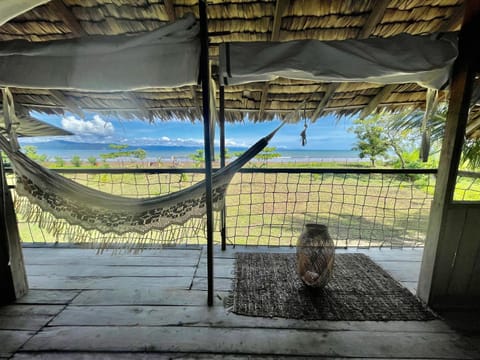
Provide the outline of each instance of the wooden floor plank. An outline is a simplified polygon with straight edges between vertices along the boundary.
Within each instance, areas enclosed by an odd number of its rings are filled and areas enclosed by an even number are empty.
[[[214,277],[219,278],[224,278],[233,279],[234,277],[234,268],[233,264],[229,265],[219,265],[215,263],[214,264]],[[195,277],[207,277],[207,267],[200,264],[195,274]]]
[[[28,293],[24,296],[16,301],[17,304],[67,304],[70,302],[79,294],[79,290],[42,290],[30,289]]]
[[[192,277],[107,277],[103,278],[93,277],[67,277],[55,276],[29,276],[29,284],[32,289],[63,289],[67,290],[80,289],[107,289],[130,288],[149,288],[174,289],[188,289],[192,281]]]
[[[51,322],[49,326],[180,326],[190,326],[232,328],[299,329],[308,330],[325,330],[336,331],[341,330],[360,331],[411,332],[424,333],[428,332],[447,333],[453,333],[451,329],[440,320],[430,321],[398,321],[386,322],[364,321],[302,321],[291,319],[253,317],[237,315],[227,311],[222,305],[210,308],[205,306],[77,306],[69,306]]]
[[[34,359],[111,359],[120,360],[134,358],[149,360],[177,357],[190,359],[270,359],[318,357],[355,359],[366,358],[445,358],[456,359],[480,357],[480,353],[467,341],[476,341],[476,337],[464,338],[439,320],[427,322],[351,322],[303,321],[284,319],[269,319],[241,316],[230,313],[223,307],[223,301],[231,287],[235,252],[245,250],[240,248],[223,252],[215,247],[215,307],[207,307],[205,250],[172,250],[162,255],[149,251],[133,256],[94,255],[94,250],[41,248],[26,250],[27,269],[31,275],[30,282],[35,288],[13,308],[0,309],[0,327],[26,328],[39,331],[14,358],[23,360]],[[382,249],[364,250],[348,249],[337,252],[364,252],[409,288],[415,289],[418,281],[413,276],[421,259],[422,249]],[[247,248],[246,251],[295,252],[294,248],[263,248]],[[29,304],[57,304],[63,306],[37,307]],[[1,356],[10,356],[14,350],[5,351]],[[192,272],[199,261],[194,280]],[[27,334],[34,333],[21,330],[16,332]],[[46,286],[48,290],[39,287]]]
[[[26,330],[37,331],[47,324],[50,320],[64,309],[64,305],[20,305],[14,304],[0,307],[0,329],[9,330]]]
[[[215,278],[214,281],[214,286],[215,290],[225,292],[231,291],[233,284],[233,279],[225,278]],[[207,282],[207,278],[203,277],[196,277],[193,279],[192,290],[201,290],[206,291],[208,287]]]
[[[29,331],[7,330],[0,330],[0,357],[9,357],[21,347],[30,337],[34,335],[34,332]]]
[[[184,327],[52,327],[46,328],[31,338],[24,346],[23,350],[48,351],[85,351],[186,352],[240,354],[254,354],[353,357],[381,357],[467,359],[475,358],[479,355],[471,345],[463,341],[459,336],[454,334],[424,333],[420,336],[416,333],[405,332],[337,331],[310,331],[275,329],[274,331],[262,329],[229,329]]]
[[[184,306],[202,306],[206,304],[206,294],[204,291],[169,289],[164,289],[152,287],[150,288],[127,288],[108,290],[88,290],[82,291],[80,295],[72,302],[72,305],[88,306],[101,305],[161,305]],[[227,295],[217,290],[215,293],[222,298]],[[221,301],[216,295],[215,300]]]
[[[16,360],[62,360],[66,359],[73,360],[129,360],[133,359],[140,360],[170,360],[174,359],[189,360],[279,360],[305,360],[306,356],[295,356],[245,355],[237,355],[227,354],[229,355],[206,353],[201,354],[197,353],[135,353],[129,352],[125,353],[111,352],[79,352],[39,352],[19,352],[11,359]],[[372,359],[360,358],[329,357],[321,359],[340,360],[370,360]],[[406,360],[397,358],[377,358],[374,360]],[[317,360],[317,356],[309,357]]]
[[[62,257],[57,255],[53,254],[39,255],[34,255],[27,257],[25,262],[28,268],[29,265],[50,265],[54,264],[61,265],[75,265],[90,266],[94,265],[115,266],[175,266],[179,267],[188,266],[196,266],[198,262],[198,258],[193,256],[184,258],[178,257],[127,257],[123,258],[119,256],[101,256],[79,257]],[[54,252],[56,250],[50,250],[50,252]]]
[[[23,247],[23,254],[28,257],[33,254],[36,256],[40,256],[51,255],[53,250],[58,257],[65,257],[86,258],[84,257],[93,258],[91,257],[102,258],[110,257],[117,258],[129,258],[133,257],[137,258],[150,257],[173,257],[177,258],[194,257],[198,257],[202,251],[200,248],[180,248],[152,250],[145,250],[135,254],[127,252],[113,253],[112,251],[108,250],[101,254],[95,249],[72,248],[54,247]]]
[[[27,272],[28,276],[43,276],[56,275],[67,276],[86,277],[90,276],[103,277],[121,277],[128,276],[151,277],[173,277],[178,276],[189,277],[193,277],[195,266],[184,266],[180,267],[166,266],[118,266],[98,265],[88,266],[78,265],[27,265]]]

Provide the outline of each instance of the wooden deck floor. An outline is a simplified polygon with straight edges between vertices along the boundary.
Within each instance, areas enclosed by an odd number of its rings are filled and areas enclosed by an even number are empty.
[[[216,249],[215,269],[216,305],[210,309],[206,305],[206,250],[201,248],[177,249],[144,252],[140,255],[113,256],[106,254],[98,256],[91,250],[67,248],[24,248],[31,292],[16,304],[0,307],[0,358],[27,359],[153,359],[176,358],[272,358],[293,357],[429,359],[463,359],[480,358],[480,353],[474,341],[480,338],[461,336],[439,320],[424,322],[352,322],[302,321],[238,316],[225,310],[221,301],[231,286],[234,250],[223,252]],[[411,250],[363,250],[373,259],[411,290],[415,291],[421,257],[421,249]],[[256,248],[251,251],[293,251],[290,249]]]

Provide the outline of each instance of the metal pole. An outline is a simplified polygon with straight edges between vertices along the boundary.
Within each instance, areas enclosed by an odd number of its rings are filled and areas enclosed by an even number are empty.
[[[208,32],[206,0],[199,0],[200,34],[201,49],[200,62],[200,75],[202,86],[202,100],[203,110],[204,132],[205,173],[206,209],[207,243],[207,302],[208,306],[213,306],[213,294],[214,290],[213,267],[213,212],[212,189],[212,168],[210,128],[210,110],[209,75]]]
[[[225,137],[225,114],[224,91],[224,87],[225,86],[221,85],[219,91],[219,116],[220,138],[220,165],[222,168],[226,165],[225,156],[226,158]],[[221,247],[222,251],[226,251],[226,208],[225,197],[223,200],[223,205],[221,213]]]

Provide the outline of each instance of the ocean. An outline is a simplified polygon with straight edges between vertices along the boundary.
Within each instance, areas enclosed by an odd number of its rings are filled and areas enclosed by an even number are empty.
[[[116,151],[113,149],[109,148],[108,144],[90,143],[80,143],[64,141],[51,141],[28,144],[36,147],[38,154],[46,155],[49,161],[54,161],[55,157],[60,157],[67,161],[74,156],[79,156],[84,162],[90,157],[94,157],[101,161],[100,155]],[[298,149],[283,149],[277,148],[275,152],[279,153],[280,157],[269,160],[269,162],[296,162],[300,163],[307,162],[356,162],[360,161],[357,152],[349,150],[320,150]],[[148,145],[139,147],[131,146],[121,151],[130,151],[140,148],[146,151],[146,158],[143,160],[148,162],[155,161],[167,162],[172,161],[180,162],[187,161],[191,161],[189,155],[194,154],[201,147],[192,147]],[[241,152],[246,150],[246,148],[228,148],[230,153]],[[216,154],[219,155],[219,150],[215,149]],[[131,160],[126,158],[117,160]]]

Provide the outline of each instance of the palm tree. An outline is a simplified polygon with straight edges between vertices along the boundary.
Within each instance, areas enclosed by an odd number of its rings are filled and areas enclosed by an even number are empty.
[[[433,146],[439,149],[444,136],[445,124],[448,108],[445,104],[439,106],[428,121],[428,126],[430,134],[430,141]],[[480,167],[480,139],[465,139],[462,154],[461,163],[471,169],[475,169]],[[417,130],[421,129],[424,112],[419,110],[418,110],[407,113],[403,116],[391,118],[393,119],[392,126],[400,129]]]

